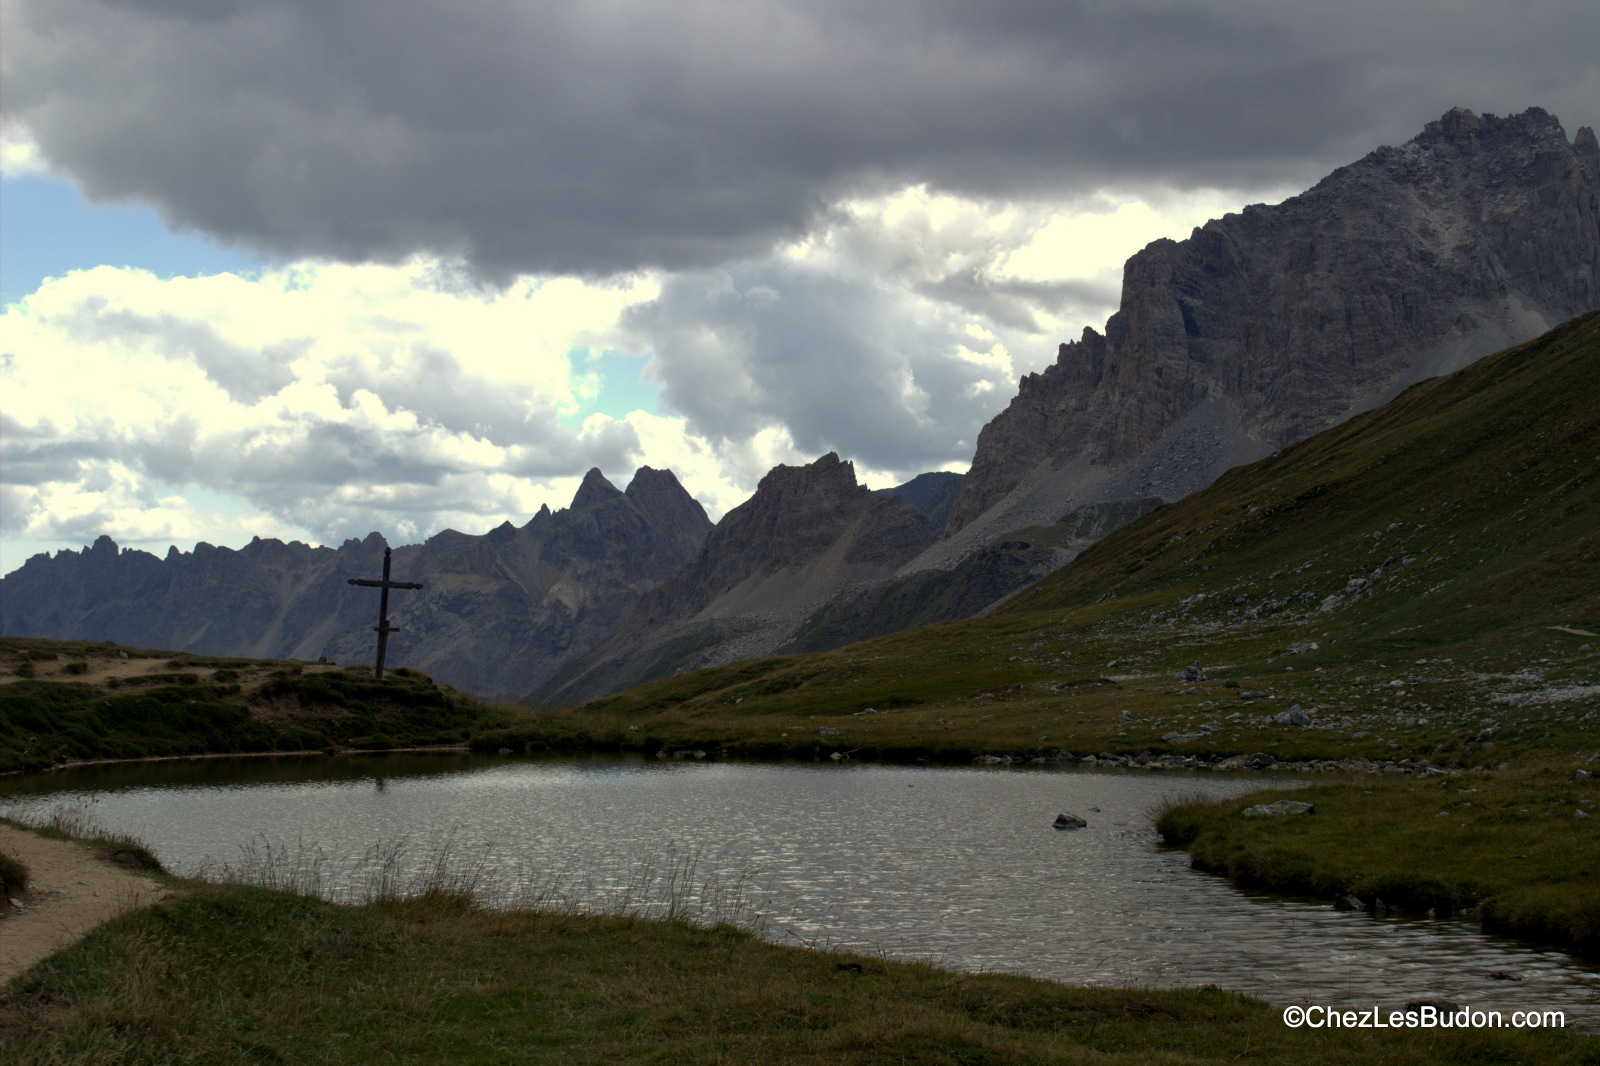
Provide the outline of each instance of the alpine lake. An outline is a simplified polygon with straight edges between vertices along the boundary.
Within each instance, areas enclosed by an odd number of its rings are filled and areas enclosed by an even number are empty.
[[[776,941],[883,954],[972,971],[1021,972],[1074,985],[1222,986],[1274,1003],[1393,1009],[1414,998],[1442,999],[1483,1009],[1559,1009],[1580,1029],[1600,1031],[1600,969],[1563,952],[1483,934],[1474,922],[1336,911],[1328,901],[1251,893],[1190,867],[1185,852],[1163,846],[1152,826],[1153,812],[1168,797],[1231,796],[1266,787],[1292,788],[1302,777],[1027,767],[952,768],[855,763],[391,753],[332,757],[210,758],[102,766],[0,781],[0,814],[29,821],[63,810],[147,843],[172,873],[217,876],[228,870],[309,883],[332,898],[357,898],[378,883],[403,887],[443,867],[469,879],[490,904],[618,908],[747,922]],[[1086,829],[1052,829],[1060,811],[1083,817]]]

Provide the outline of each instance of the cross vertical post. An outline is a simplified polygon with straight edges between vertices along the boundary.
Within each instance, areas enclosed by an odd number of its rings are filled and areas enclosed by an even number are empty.
[[[424,586],[420,583],[390,581],[392,550],[385,546],[382,580],[359,579],[353,578],[347,580],[349,585],[380,588],[380,606],[378,624],[375,628],[378,635],[374,679],[382,680],[389,634],[398,628],[389,625],[387,614],[389,592],[391,588],[421,590]]]

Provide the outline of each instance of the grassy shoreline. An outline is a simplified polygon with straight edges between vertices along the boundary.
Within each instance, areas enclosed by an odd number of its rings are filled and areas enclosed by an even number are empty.
[[[485,910],[447,879],[414,895],[343,905],[243,884],[216,884],[162,876],[172,894],[155,905],[121,916],[15,979],[0,998],[0,1035],[9,1062],[335,1062],[384,1060],[474,1062],[1105,1063],[1257,1061],[1306,1064],[1477,1061],[1599,1062],[1592,1038],[1558,1031],[1424,1031],[1402,1038],[1366,1030],[1289,1029],[1266,1003],[1219,989],[1075,988],[1021,976],[957,973],[926,965],[777,945],[726,923],[578,914],[555,909]]]
[[[1594,779],[1578,779],[1548,768],[1409,780],[1376,778],[1318,785],[1292,792],[1293,799],[1313,804],[1315,814],[1245,818],[1244,809],[1282,797],[1257,793],[1220,802],[1190,801],[1171,804],[1158,814],[1155,826],[1169,844],[1187,849],[1194,867],[1226,876],[1242,887],[1342,900],[1344,906],[1381,915],[1404,913],[1477,918],[1486,931],[1557,946],[1590,959],[1600,957],[1600,880],[1592,818],[1574,817],[1581,810],[1600,815],[1600,788]]]

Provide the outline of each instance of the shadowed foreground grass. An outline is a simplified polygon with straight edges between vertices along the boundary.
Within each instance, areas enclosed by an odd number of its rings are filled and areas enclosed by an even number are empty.
[[[543,912],[488,912],[451,893],[346,907],[261,888],[185,883],[176,897],[117,920],[18,978],[0,1008],[7,1063],[453,1062],[1198,1063],[1248,1061],[1281,1063],[1600,1062],[1593,1040],[1558,1031],[1291,1031],[1265,1003],[1219,990],[1077,989],[1015,976],[957,974],[926,966],[777,946],[730,927]]]

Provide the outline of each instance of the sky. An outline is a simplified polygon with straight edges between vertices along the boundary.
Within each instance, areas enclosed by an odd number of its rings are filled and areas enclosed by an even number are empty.
[[[769,467],[838,451],[873,488],[929,470],[966,470],[981,428],[1068,341],[1116,311],[1122,262],[1137,249],[1254,202],[1276,203],[1380,145],[1402,143],[1454,105],[1503,115],[1543,106],[1574,132],[1600,123],[1600,4],[1585,0],[1440,2],[761,2],[757,0],[408,3],[0,0],[0,571],[107,534],[125,547],[243,546],[255,535],[333,545],[374,530],[402,544],[451,528],[472,534],[566,505],[591,466],[624,488],[639,465],[672,469],[715,519],[748,497]]]

